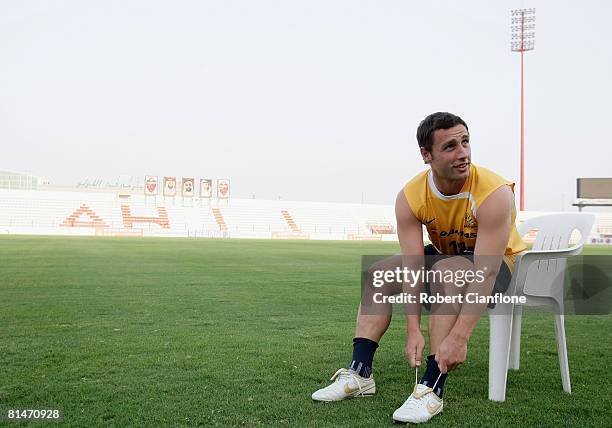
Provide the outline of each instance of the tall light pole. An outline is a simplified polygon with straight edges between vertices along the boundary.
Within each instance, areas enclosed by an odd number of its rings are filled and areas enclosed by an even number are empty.
[[[520,52],[521,56],[521,138],[520,161],[520,211],[524,210],[525,172],[524,158],[525,152],[524,129],[524,52],[534,49],[535,41],[535,7],[528,9],[515,9],[511,11],[511,50],[515,52]]]

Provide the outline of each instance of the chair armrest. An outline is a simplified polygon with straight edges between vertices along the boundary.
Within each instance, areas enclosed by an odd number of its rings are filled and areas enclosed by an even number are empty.
[[[518,290],[522,291],[525,284],[527,274],[531,264],[537,261],[566,258],[580,254],[583,249],[583,243],[578,244],[568,248],[559,250],[548,250],[528,251],[519,256],[517,259],[514,271],[514,292]]]
[[[525,257],[529,255],[528,259],[543,260],[556,259],[561,258],[565,258],[580,254],[583,249],[583,243],[578,243],[578,244],[564,249],[556,250],[531,250],[527,251],[521,255],[520,260],[524,259]]]

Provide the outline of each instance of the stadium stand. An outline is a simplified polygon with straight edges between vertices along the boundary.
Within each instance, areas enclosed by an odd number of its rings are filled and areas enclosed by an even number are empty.
[[[598,213],[595,227],[597,232],[595,236],[591,236],[590,243],[595,244],[603,244],[612,245],[612,213],[605,212],[607,213]]]
[[[76,210],[61,223],[59,227],[93,227],[104,228],[109,226],[93,211],[86,204],[81,204],[81,206]],[[82,217],[87,216],[90,220],[83,220]]]
[[[220,231],[227,231],[228,228],[220,208],[216,207],[215,207],[213,208],[212,209],[213,215],[218,226]]]
[[[159,225],[162,229],[170,229],[170,224],[166,207],[157,207],[158,216],[136,216],[132,215],[130,205],[121,204],[121,210],[123,222],[123,227],[130,229],[134,228],[134,224],[155,224]]]
[[[265,238],[277,237],[323,239],[347,239],[347,234],[375,236],[380,232],[372,224],[389,226],[393,220],[393,210],[388,206],[238,199],[223,201],[204,199],[192,199],[185,201],[181,198],[147,197],[138,194],[93,192],[80,188],[75,191],[0,190],[0,228],[11,233],[106,235],[132,235],[135,230],[146,236],[260,237]]]
[[[298,233],[302,232],[301,231],[299,227],[295,222],[293,218],[290,213],[286,210],[281,210],[281,214],[292,232]]]
[[[376,205],[243,199],[219,200],[215,199],[147,197],[141,194],[93,191],[78,188],[71,190],[14,190],[0,189],[0,233],[134,236],[214,237],[355,240],[397,240],[393,207],[389,205]],[[591,243],[612,244],[612,213],[596,213],[598,218],[590,238]],[[518,222],[543,213],[523,212],[518,215]]]
[[[374,221],[376,220],[372,220],[367,222],[368,227],[370,230],[372,234],[391,234],[395,233],[393,225],[389,223],[381,223]]]
[[[607,214],[600,215],[599,220],[597,227],[598,233],[603,237],[608,237],[612,238],[612,214],[605,213]]]

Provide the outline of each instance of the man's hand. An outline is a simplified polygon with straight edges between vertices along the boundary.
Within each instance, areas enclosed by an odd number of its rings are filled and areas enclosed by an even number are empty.
[[[423,350],[425,346],[425,338],[419,330],[414,330],[409,333],[405,350],[405,356],[409,363],[412,368],[416,367],[421,365],[422,355]]]
[[[445,338],[440,345],[435,358],[441,372],[446,373],[455,369],[457,366],[465,361],[467,356],[467,339],[451,334]]]

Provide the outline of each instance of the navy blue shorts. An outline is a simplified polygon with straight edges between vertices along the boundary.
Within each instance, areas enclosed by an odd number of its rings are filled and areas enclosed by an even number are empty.
[[[505,293],[510,285],[512,273],[505,261],[502,261],[491,295],[494,295],[498,293]],[[426,270],[431,270],[432,266],[439,261],[451,257],[457,257],[455,256],[443,255],[438,252],[432,244],[424,246],[425,264]],[[473,253],[459,254],[460,257],[464,257],[473,262]],[[431,291],[429,283],[425,282],[424,284],[425,292],[429,295],[431,295]],[[423,303],[423,306],[429,311],[431,308],[431,304],[427,303]],[[489,303],[487,306],[491,309],[495,307],[495,303]]]

